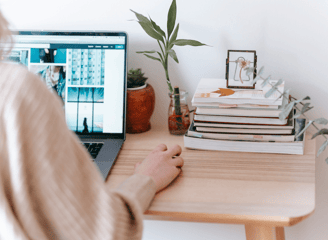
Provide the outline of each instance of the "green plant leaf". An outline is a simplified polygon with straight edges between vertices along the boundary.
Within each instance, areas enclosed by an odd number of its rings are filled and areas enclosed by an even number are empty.
[[[327,135],[328,133],[328,129],[324,128],[318,131],[318,132],[313,135],[311,139],[313,139],[319,135],[323,135],[321,134]]]
[[[175,25],[177,11],[176,0],[173,0],[171,5],[169,9],[167,21],[167,28],[168,38],[170,37]]]
[[[151,51],[137,51],[136,53],[140,54],[147,53],[154,53],[157,51],[153,50]]]
[[[145,16],[134,11],[130,9],[136,16],[139,21],[139,22],[143,22],[146,23],[151,24],[150,20],[146,17]]]
[[[258,74],[258,75],[262,75],[262,74],[264,70],[264,66],[262,66],[259,71]]]
[[[173,49],[170,49],[168,52],[169,55],[178,63],[179,63],[176,53]]]
[[[178,23],[169,41],[169,44],[168,49],[171,49],[174,45],[174,41],[176,40],[178,33],[179,27],[179,23]]]
[[[279,115],[279,119],[282,120],[286,119],[286,118],[290,113],[293,108],[295,103],[294,102],[290,102],[292,103],[287,104],[285,108],[283,110]]]
[[[328,165],[328,158],[326,158],[325,161]]]
[[[139,21],[139,23],[146,33],[151,37],[162,42],[164,42],[163,39],[163,37],[153,29],[151,24],[149,21],[149,24],[144,22]]]
[[[320,118],[316,119],[313,121],[319,124],[324,125],[328,124],[328,120],[324,118]]]
[[[317,157],[324,151],[328,144],[328,140],[326,140],[321,146],[318,151],[317,153]]]
[[[151,59],[156,60],[160,62],[162,61],[160,59],[147,54],[143,54],[146,56]]]
[[[155,30],[165,38],[166,38],[166,34],[165,33],[153,20],[149,17],[152,25]]]
[[[181,46],[187,46],[185,45],[194,46],[202,46],[207,44],[204,44],[198,41],[194,40],[182,39],[177,39],[179,40],[175,40],[173,43],[174,45]]]
[[[302,130],[301,132],[297,134],[298,135],[294,137],[297,138],[305,132],[308,127],[310,127],[310,126],[313,122],[311,119],[307,124]]]
[[[156,53],[158,54],[160,58],[162,63],[164,62],[164,60],[162,54],[159,52]]]

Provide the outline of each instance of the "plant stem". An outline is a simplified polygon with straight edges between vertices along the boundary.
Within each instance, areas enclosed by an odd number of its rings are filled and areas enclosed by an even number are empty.
[[[177,123],[177,125],[178,129],[182,129],[183,125],[182,124],[182,119],[181,115],[182,115],[181,111],[180,98],[179,87],[175,86],[174,89],[174,96],[173,94],[174,100],[174,104],[175,112]]]

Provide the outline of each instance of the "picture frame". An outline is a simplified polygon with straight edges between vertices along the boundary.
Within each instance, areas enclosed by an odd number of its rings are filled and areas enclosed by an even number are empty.
[[[252,82],[256,76],[256,70],[257,58],[256,51],[252,50],[227,50],[226,68],[226,72],[227,88],[234,88],[251,89],[255,89],[255,84],[252,84]],[[254,73],[247,76],[246,73],[246,67],[255,67]]]

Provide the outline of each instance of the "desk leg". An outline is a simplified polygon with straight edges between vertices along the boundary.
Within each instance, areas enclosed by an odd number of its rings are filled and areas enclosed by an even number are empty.
[[[285,240],[284,228],[282,227],[273,227],[265,225],[245,225],[246,237],[247,240]]]

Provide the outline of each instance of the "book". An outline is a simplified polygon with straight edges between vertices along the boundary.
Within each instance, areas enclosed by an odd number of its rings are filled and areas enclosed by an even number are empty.
[[[222,123],[210,122],[206,122],[196,121],[194,122],[194,126],[205,127],[220,128],[233,129],[237,128],[238,129],[242,128],[243,129],[277,129],[290,130],[294,129],[294,121],[290,120],[293,118],[289,117],[288,124],[286,125],[273,125],[267,126],[269,125],[251,124],[238,124]]]
[[[213,115],[235,116],[244,116],[265,117],[279,117],[279,115],[287,104],[288,104],[288,99],[284,98],[282,102],[282,105],[277,109],[257,108],[242,108],[238,107],[234,108],[227,108],[207,107],[197,107],[196,111],[195,112],[196,114]]]
[[[297,141],[285,142],[269,142],[247,141],[221,140],[213,139],[193,136],[189,136],[187,132],[184,138],[184,146],[187,148],[205,150],[228,151],[248,152],[269,153],[293,154],[297,154],[301,155],[304,154],[305,133],[303,133]],[[296,125],[298,125],[298,132],[294,132],[296,136],[305,126],[305,119],[296,119]],[[190,128],[189,130],[194,130]]]
[[[255,141],[276,142],[289,142],[294,141],[295,135],[290,134],[288,135],[284,135],[275,133],[271,134],[266,134],[244,133],[237,132],[231,133],[223,133],[203,131],[198,131],[196,127],[194,127],[192,122],[192,124],[187,133],[188,136],[193,136],[207,138],[213,139],[234,140],[240,140]]]
[[[230,108],[249,109],[277,109],[280,107],[277,105],[266,105],[248,104],[224,104],[218,103],[212,102],[214,103],[208,102],[203,103],[201,102],[195,102],[191,105],[195,107],[215,108],[225,109]]]
[[[263,80],[258,81],[255,86],[255,89],[230,89],[226,88],[226,79],[220,79],[202,78],[197,87],[194,95],[192,101],[193,106],[197,103],[214,102],[224,104],[244,104],[267,105],[281,105],[283,97],[281,96],[279,92],[284,92],[284,82],[276,88],[280,91],[277,91],[267,98],[266,99],[265,95],[272,87],[268,84],[263,87],[261,85]],[[270,80],[270,84],[276,84],[278,80]]]
[[[289,119],[285,119],[281,120],[279,118],[261,117],[255,117],[227,116],[210,115],[194,114],[194,121],[212,122],[223,123],[230,123],[247,124],[251,124],[272,125],[286,125]]]
[[[196,127],[196,131],[199,132],[204,132],[223,133],[240,133],[259,134],[292,134],[293,130],[294,129],[282,129],[262,128],[258,128],[260,129],[254,128],[231,128],[209,127]]]

